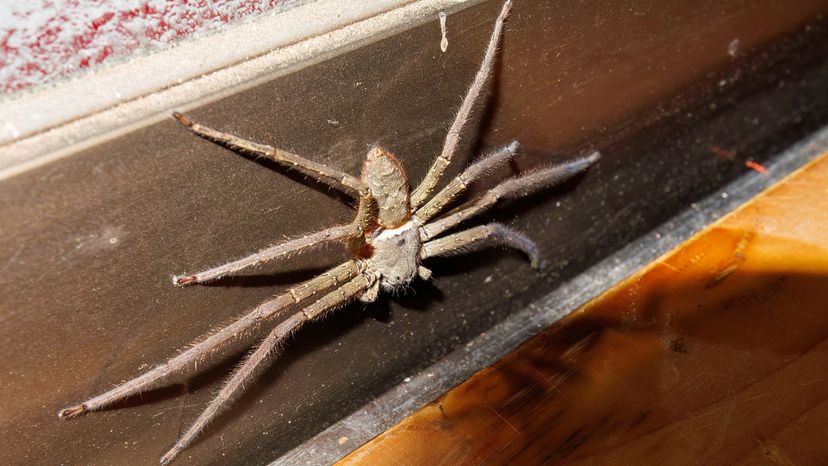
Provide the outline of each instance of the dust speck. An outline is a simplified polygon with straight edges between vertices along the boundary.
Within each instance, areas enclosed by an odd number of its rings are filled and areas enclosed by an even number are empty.
[[[80,235],[74,238],[75,245],[75,249],[81,252],[92,253],[104,250],[109,250],[119,246],[123,241],[127,234],[126,229],[122,226],[116,226],[108,225],[95,232]]]
[[[734,38],[729,44],[728,47],[728,53],[731,57],[735,58],[739,53],[740,47],[740,42],[738,38]]]

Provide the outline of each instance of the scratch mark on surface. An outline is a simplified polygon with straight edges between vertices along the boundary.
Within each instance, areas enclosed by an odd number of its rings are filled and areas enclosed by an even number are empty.
[[[495,408],[491,407],[489,408],[505,423],[513,430],[523,439],[525,439],[525,438],[518,429],[517,429],[504,417],[495,409]]]
[[[754,435],[761,446],[765,457],[773,463],[778,465],[789,466],[795,465],[795,463],[789,460],[784,456],[780,447],[770,440],[760,435],[756,434]]]
[[[728,407],[721,423],[721,427],[719,430],[715,444],[715,448],[711,448],[708,452],[712,454],[713,453],[720,450],[721,446],[724,444],[728,429],[732,421],[733,413],[736,404],[731,402]],[[731,376],[731,381],[733,378]]]
[[[10,258],[8,258],[0,268],[0,272],[5,271],[10,265],[16,261],[16,259],[20,254],[25,247],[24,244],[17,248],[17,249]]]

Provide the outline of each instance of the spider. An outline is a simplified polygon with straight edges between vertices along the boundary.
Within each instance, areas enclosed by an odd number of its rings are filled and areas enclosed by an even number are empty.
[[[519,232],[499,223],[478,226],[443,236],[448,231],[491,207],[500,200],[524,196],[556,184],[586,169],[601,157],[597,152],[559,165],[546,167],[503,181],[469,204],[439,218],[434,219],[472,183],[511,160],[519,149],[516,141],[482,156],[436,194],[432,195],[457,151],[461,133],[491,71],[503,24],[511,8],[512,0],[506,0],[497,18],[481,65],[448,132],[442,150],[417,188],[410,193],[407,177],[399,160],[391,153],[379,147],[370,148],[359,178],[285,151],[250,141],[197,124],[178,112],[172,115],[196,135],[231,149],[266,157],[352,196],[358,201],[355,219],[347,225],[337,226],[268,247],[249,256],[194,274],[173,277],[174,284],[180,286],[204,283],[326,242],[347,241],[352,258],[266,302],[160,365],[80,404],[60,410],[59,417],[69,418],[102,408],[156,386],[172,375],[184,372],[227,344],[272,320],[284,309],[301,304],[300,310],[277,324],[257,348],[247,355],[240,366],[190,427],[161,459],[161,464],[168,464],[195,439],[208,423],[238,395],[259,370],[280,353],[287,339],[305,323],[319,319],[355,298],[369,304],[376,300],[381,290],[392,292],[403,289],[417,278],[428,280],[433,273],[422,264],[425,259],[456,254],[497,243],[526,253],[534,269],[540,267],[540,254],[534,242]]]

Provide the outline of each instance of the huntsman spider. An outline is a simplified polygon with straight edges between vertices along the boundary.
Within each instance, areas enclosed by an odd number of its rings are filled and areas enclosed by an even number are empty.
[[[491,71],[504,23],[513,1],[506,0],[496,21],[483,60],[445,139],[441,154],[434,161],[422,182],[411,193],[406,174],[399,160],[391,153],[379,147],[370,148],[359,178],[286,151],[240,138],[193,122],[178,112],[173,116],[195,134],[230,149],[265,157],[352,196],[358,201],[355,218],[351,223],[326,229],[268,247],[249,256],[194,274],[173,277],[177,286],[203,283],[328,242],[343,241],[348,243],[351,259],[269,300],[160,365],[93,398],[60,411],[59,417],[69,418],[105,407],[159,385],[171,376],[185,372],[219,348],[269,322],[287,308],[296,306],[299,310],[276,325],[258,346],[250,353],[196,420],[160,460],[166,465],[179,455],[260,370],[280,354],[287,339],[304,324],[322,317],[354,299],[369,303],[376,300],[381,290],[391,292],[402,289],[418,278],[428,280],[432,273],[422,262],[433,257],[449,256],[491,245],[501,245],[519,250],[527,255],[533,267],[540,267],[540,254],[534,242],[518,231],[499,223],[477,226],[445,235],[450,230],[493,206],[500,200],[521,197],[557,184],[585,170],[601,157],[597,152],[557,165],[544,167],[503,181],[463,207],[443,216],[437,216],[473,183],[512,159],[519,147],[516,141],[482,156],[438,192],[432,195],[456,154],[462,131]]]

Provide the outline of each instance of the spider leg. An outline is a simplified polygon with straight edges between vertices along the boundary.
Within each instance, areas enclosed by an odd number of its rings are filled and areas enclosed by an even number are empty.
[[[166,362],[145,373],[83,403],[62,410],[58,413],[59,417],[68,418],[101,408],[140,392],[151,388],[169,375],[183,371],[193,364],[197,367],[199,361],[204,359],[220,348],[225,348],[229,342],[238,340],[287,307],[301,302],[328,288],[350,280],[359,273],[363,266],[355,261],[351,260],[331,269],[324,273],[291,289],[274,299],[262,303],[253,310],[229,325],[217,331]]]
[[[343,305],[372,285],[371,279],[363,273],[345,283],[339,288],[332,291],[304,309],[296,313],[278,325],[253,352],[246,357],[242,364],[234,373],[218,394],[209,404],[187,431],[181,436],[175,444],[161,459],[161,465],[168,464],[183,450],[187,447],[204,428],[222,409],[227,407],[231,399],[243,390],[245,383],[255,376],[257,371],[279,355],[287,338],[307,322],[320,317],[337,307]]]
[[[497,19],[493,30],[481,65],[475,77],[447,134],[441,154],[436,158],[422,182],[413,192],[411,198],[412,209],[416,209],[426,201],[447,168],[458,147],[461,131],[468,120],[475,101],[479,96],[486,81],[491,72],[496,50],[499,43],[503,24],[512,6],[512,0],[506,0]]]
[[[286,167],[300,172],[334,188],[342,190],[351,195],[362,195],[367,193],[367,188],[361,180],[353,176],[320,163],[314,162],[298,155],[267,145],[261,144],[248,140],[192,122],[186,116],[174,111],[173,116],[194,133],[208,140],[235,150],[239,150],[266,157]]]
[[[588,156],[569,161],[562,164],[540,169],[505,181],[496,186],[465,208],[429,224],[423,225],[420,229],[421,239],[425,241],[434,237],[470,218],[481,213],[502,199],[515,198],[529,195],[542,189],[556,185],[585,170],[599,159],[600,155],[597,151]]]
[[[245,257],[192,275],[174,276],[173,283],[180,286],[207,282],[244,269],[253,266],[257,265],[327,242],[361,237],[369,226],[371,219],[371,209],[372,197],[367,192],[361,195],[355,219],[349,224],[330,228],[308,235],[271,246]]]
[[[444,208],[460,194],[465,191],[471,183],[512,159],[520,146],[516,140],[507,146],[501,147],[490,153],[485,155],[465,169],[459,176],[455,178],[433,197],[414,214],[421,224],[425,223]]]
[[[175,285],[181,286],[206,282],[217,279],[229,274],[254,266],[327,242],[352,238],[360,235],[361,231],[358,226],[353,223],[327,229],[268,247],[246,257],[190,275],[174,276],[173,281]]]
[[[540,255],[537,247],[533,241],[520,232],[499,223],[493,223],[485,225],[478,226],[437,239],[426,242],[421,251],[421,259],[440,256],[449,256],[473,251],[483,247],[498,244],[520,250],[528,256],[532,267],[536,269],[540,267]]]

